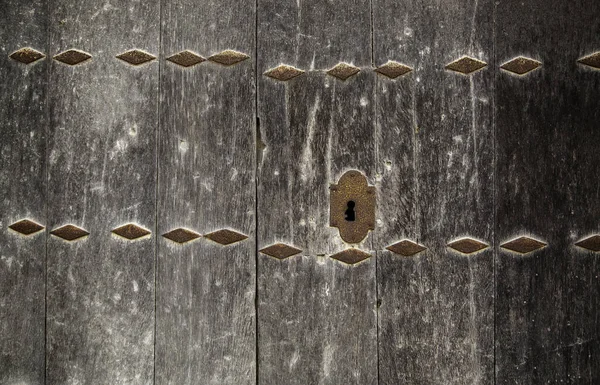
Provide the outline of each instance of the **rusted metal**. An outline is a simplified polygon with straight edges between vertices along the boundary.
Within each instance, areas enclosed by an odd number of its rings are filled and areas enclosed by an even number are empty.
[[[276,244],[272,245],[262,249],[259,251],[262,253],[278,259],[284,259],[300,253],[303,251],[292,246],[281,243]]]
[[[513,59],[508,62],[504,63],[500,68],[507,71],[520,75],[524,75],[540,67],[542,63],[536,60],[524,57],[521,56]]]
[[[371,257],[371,254],[365,252],[354,248],[351,248],[335,254],[330,257],[337,260],[338,260],[344,263],[352,265],[367,259]]]
[[[135,50],[130,50],[121,54],[115,57],[132,65],[137,66],[148,62],[156,59],[156,57],[148,53],[137,49],[133,49]]]
[[[471,57],[464,56],[459,59],[453,62],[448,64],[445,68],[453,71],[467,75],[477,71],[487,66],[487,63]]]
[[[227,229],[223,229],[207,234],[205,234],[204,237],[222,245],[227,245],[242,241],[248,238],[246,235]]]
[[[127,239],[132,240],[140,238],[152,233],[148,230],[143,228],[132,223],[116,228],[112,230],[112,234],[113,233]]]
[[[488,245],[482,242],[469,238],[465,238],[449,243],[447,246],[455,250],[465,254],[471,254],[482,250],[488,248]]]
[[[423,246],[408,240],[403,240],[387,247],[386,249],[400,255],[408,257],[416,254],[427,249],[427,248]]]
[[[330,226],[338,228],[342,239],[346,242],[351,243],[359,243],[366,237],[369,231],[375,229],[375,206],[376,198],[375,187],[368,185],[367,179],[363,174],[356,170],[350,170],[341,177],[337,184],[330,185]],[[349,214],[354,214],[353,218],[349,218]]]
[[[585,65],[596,69],[600,69],[600,52],[597,52],[579,59],[578,62]]]
[[[86,236],[90,234],[89,232],[83,229],[73,225],[69,224],[61,227],[52,231],[51,230],[51,234],[68,241],[73,241]]]
[[[25,64],[30,64],[45,57],[45,55],[38,51],[32,48],[26,47],[13,52],[9,57],[12,59]]]
[[[588,250],[596,252],[600,252],[600,235],[596,235],[589,237],[578,242],[574,244]]]
[[[393,61],[388,61],[388,62],[375,69],[375,72],[379,73],[393,79],[406,74],[412,71],[412,68],[403,64]]]
[[[24,235],[30,235],[38,232],[44,229],[44,226],[32,221],[27,219],[24,219],[9,225],[9,228],[15,231]]]
[[[342,62],[338,64],[326,72],[330,75],[340,79],[345,80],[361,71],[360,68],[347,63]]]
[[[193,231],[183,228],[178,228],[162,235],[164,237],[174,242],[182,244],[193,240],[201,237],[201,235]]]
[[[86,52],[74,49],[71,49],[58,54],[53,58],[56,60],[69,65],[76,65],[84,62],[92,58],[92,56]]]
[[[280,81],[287,81],[301,75],[305,73],[305,71],[296,68],[292,66],[282,64],[274,68],[269,70],[264,73],[267,76]]]
[[[205,58],[193,52],[188,50],[184,50],[171,56],[166,59],[171,62],[183,67],[190,67],[203,62],[207,60]]]
[[[236,64],[249,58],[249,56],[243,53],[232,50],[226,50],[211,56],[208,59],[208,60],[224,65],[228,66]]]
[[[546,246],[546,243],[527,237],[521,237],[506,243],[502,244],[501,247],[518,253],[525,254],[529,253],[536,250],[540,249]]]

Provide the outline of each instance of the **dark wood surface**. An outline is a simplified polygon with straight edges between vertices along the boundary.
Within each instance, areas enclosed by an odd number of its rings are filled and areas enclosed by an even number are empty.
[[[48,238],[46,384],[148,384],[153,378],[154,312],[154,235],[133,241],[126,240],[111,233],[112,229],[131,222],[154,232],[156,171],[155,141],[157,124],[158,65],[156,61],[134,67],[114,57],[136,47],[157,56],[159,44],[159,1],[128,3],[123,1],[108,3],[85,1],[52,0],[50,6],[49,54],[54,55],[73,48],[89,53],[93,58],[73,67],[52,59],[49,84],[48,187],[48,228],[53,230],[70,223],[88,231],[89,236],[69,242],[52,235]]]
[[[598,2],[592,1],[567,2],[534,0],[525,3],[505,0],[498,3],[496,10],[496,38],[497,66],[519,55],[541,61],[542,67],[521,78],[504,71],[496,73],[497,181],[497,237],[499,245],[521,236],[529,236],[549,244],[544,249],[524,255],[499,249],[497,258],[496,353],[497,384],[526,383],[538,384],[547,383],[592,384],[600,382],[600,320],[600,288],[598,256],[573,244],[600,231],[599,170],[600,161],[598,119],[600,108],[600,72],[577,63],[578,59],[598,51],[600,26]]]
[[[576,63],[579,58],[600,51],[600,5],[595,1],[495,1],[293,0],[233,1],[152,0],[148,2],[65,0],[0,1],[0,384],[258,384],[262,385],[351,384],[595,384],[600,382],[600,256],[574,244],[600,232],[599,70]],[[330,186],[350,169],[359,170],[376,189],[376,227],[359,244],[346,244],[330,221]],[[519,55],[542,62],[540,69],[517,76],[499,67]],[[524,235],[548,244],[539,250],[522,255],[501,246]],[[444,67],[465,55],[487,63],[480,71],[464,75]],[[93,58],[73,67],[51,58],[71,47],[89,53]],[[373,70],[392,60],[411,67],[410,72],[393,80]],[[8,57],[24,46],[41,51],[47,58],[26,65]],[[131,222],[152,233],[130,241],[110,231]],[[91,234],[70,242],[49,233],[69,223]],[[488,247],[469,255],[447,245],[464,237],[482,242]],[[201,63],[186,68],[166,59],[186,49],[204,58]],[[134,48],[156,57],[136,67],[115,57]],[[427,249],[407,257],[385,248],[406,239]],[[293,257],[279,259],[259,250],[280,243],[299,249]],[[297,68],[301,75],[284,82],[265,74],[283,64]],[[343,61],[361,70],[344,81],[326,72]],[[45,227],[31,236],[21,234],[9,227],[24,218]],[[362,250],[366,259],[353,265],[331,258],[346,249]],[[179,227],[194,232],[197,238],[181,244],[163,236]],[[217,54],[228,49],[247,56],[234,65],[220,64]],[[225,246],[211,232],[233,230],[241,239]]]
[[[15,51],[27,47],[46,53],[48,20],[46,14],[47,1],[20,2],[22,1],[0,1],[0,81],[1,85],[0,102],[0,384],[27,383],[44,383],[45,313],[45,266],[46,232],[42,231],[26,236],[9,229],[10,225],[22,220],[27,219],[46,226],[46,182],[47,86],[48,60],[42,60],[26,65],[8,57]]]
[[[167,57],[187,49],[207,58],[224,50],[231,49],[252,57],[234,65],[226,66],[208,61],[186,68],[161,60],[158,201],[158,235],[182,227],[204,234],[228,228],[245,235],[248,239],[224,247],[206,238],[180,245],[161,236],[158,240],[156,362],[156,384],[229,384],[233,385],[254,384],[256,376],[255,297],[255,117],[254,60],[255,48],[254,1],[230,1],[208,2],[163,0],[162,25],[162,56]]]

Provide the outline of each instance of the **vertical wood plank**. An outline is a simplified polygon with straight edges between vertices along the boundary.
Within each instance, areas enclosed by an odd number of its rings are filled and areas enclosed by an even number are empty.
[[[377,67],[395,61],[411,67],[412,71],[394,80],[382,75],[378,76],[376,91],[378,145],[377,156],[380,224],[375,233],[375,248],[381,249],[404,239],[426,246],[426,250],[409,257],[383,250],[378,256],[379,336],[379,362],[380,384],[427,384],[488,384],[493,382],[493,249],[489,247],[481,252],[467,255],[448,248],[448,242],[467,237],[492,245],[494,231],[493,198],[494,152],[492,108],[493,88],[493,68],[488,68],[466,75],[444,69],[446,65],[466,55],[487,62],[493,59],[493,2],[485,0],[466,3],[458,1],[437,2],[428,0],[404,1],[374,0],[374,60]]]
[[[46,238],[45,230],[24,235],[8,227],[25,219],[46,226],[46,184],[46,153],[45,149],[47,118],[47,60],[42,59],[28,64],[11,59],[9,55],[18,50],[29,47],[46,54],[47,50],[47,2],[39,0],[25,3],[18,1],[3,1],[0,5],[0,80],[2,87],[0,97],[0,304],[0,384],[22,383],[27,384],[40,384],[44,382],[45,354],[44,350]]]
[[[48,226],[53,231],[68,223],[84,229],[91,235],[70,242],[53,235],[48,242],[47,384],[150,384],[153,380],[154,304],[154,234],[131,241],[112,234],[111,230],[130,222],[154,232],[155,204],[155,142],[157,115],[158,64],[154,61],[135,67],[114,57],[135,47],[157,56],[159,43],[159,5],[157,1],[142,2],[114,1],[107,3],[88,1],[51,0],[50,52],[54,55],[73,48],[89,53],[93,58],[73,67],[56,60],[52,60],[50,93]]]
[[[525,2],[503,0],[498,2],[496,30],[497,66],[520,55],[540,61],[541,67],[526,75],[518,76],[505,71],[498,72],[496,106],[498,177],[497,181],[498,221],[498,244],[523,236],[529,236],[549,245],[539,250],[524,255],[499,248],[497,263],[497,316],[496,363],[498,384],[527,383],[537,384],[546,383],[590,384],[600,382],[600,346],[598,339],[600,328],[600,288],[598,254],[573,245],[578,241],[600,232],[600,200],[598,170],[600,162],[598,121],[600,82],[600,71],[577,63],[578,59],[600,50],[597,36],[600,29],[597,1],[531,1]]]
[[[210,2],[162,0],[162,53],[165,59],[186,49],[206,58],[226,50],[233,50],[251,57],[230,66],[208,61],[186,68],[169,61],[161,61],[161,85],[160,98],[158,228],[161,235],[178,228],[185,228],[204,235],[223,229],[228,229],[247,236],[245,240],[225,246],[205,238],[180,244],[161,237],[158,243],[156,384],[206,384],[233,385],[254,384],[256,375],[255,298],[255,111],[255,1],[223,0]]]
[[[354,265],[348,265],[328,257],[351,246],[342,242],[337,228],[329,227],[329,185],[337,182],[345,170],[356,169],[365,174],[370,184],[374,183],[374,159],[373,88],[375,76],[371,68],[370,2],[363,0],[349,3],[342,1],[282,1],[260,0],[258,4],[258,56],[260,136],[258,166],[258,245],[260,249],[281,243],[301,249],[300,255],[281,260],[261,253],[258,260],[258,344],[259,384],[377,384],[375,277],[375,257]],[[291,66],[306,72],[290,81],[280,81],[262,74],[282,64]],[[342,61],[362,69],[359,73],[343,81],[325,73]],[[357,248],[370,252],[372,235],[369,235]]]

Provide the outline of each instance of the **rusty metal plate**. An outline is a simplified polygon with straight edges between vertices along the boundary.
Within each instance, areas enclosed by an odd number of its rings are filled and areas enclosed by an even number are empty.
[[[193,52],[188,50],[184,50],[169,57],[166,60],[176,64],[183,67],[190,67],[203,62],[207,60],[205,58]]]
[[[448,246],[449,247],[464,254],[470,254],[486,249],[488,245],[479,241],[469,238],[465,238],[449,243]]]
[[[30,64],[41,59],[45,57],[45,55],[38,51],[29,47],[25,47],[14,52],[9,57],[15,60],[24,64]]]
[[[369,230],[374,230],[375,222],[375,208],[376,196],[374,187],[368,185],[367,179],[363,174],[356,170],[350,170],[341,177],[338,183],[330,186],[330,226],[338,228],[342,239],[346,242],[351,243],[360,243],[367,235]]]
[[[305,71],[296,68],[292,66],[282,64],[276,67],[265,72],[264,74],[269,77],[281,81],[287,81],[292,79],[305,73]]]
[[[182,244],[196,239],[202,236],[201,235],[193,231],[183,228],[178,228],[162,235],[164,237],[174,242]]]
[[[143,228],[132,223],[116,228],[112,230],[112,234],[113,233],[129,240],[137,239],[146,236],[152,233],[148,230]]]
[[[222,245],[227,245],[242,241],[248,238],[246,235],[230,230],[226,229],[222,229],[208,234],[205,234],[204,237]]]
[[[67,241],[73,241],[78,239],[89,235],[90,233],[83,229],[70,224],[51,231],[51,234]]]
[[[236,64],[249,58],[249,56],[243,53],[232,50],[226,50],[209,57],[208,60],[227,66],[230,66]]]
[[[346,80],[350,77],[355,75],[360,72],[360,68],[347,63],[342,62],[338,64],[326,72],[330,75],[342,80]]]
[[[75,49],[71,49],[54,56],[54,59],[61,62],[72,66],[77,65],[86,61],[93,57],[91,55],[83,51]]]
[[[337,260],[338,260],[344,263],[352,265],[365,260],[371,257],[371,254],[365,252],[357,249],[348,249],[341,252],[335,254],[330,257]]]
[[[427,248],[414,242],[407,240],[403,240],[387,247],[386,249],[400,255],[408,257],[416,254],[427,249]]]
[[[519,238],[501,245],[502,248],[513,251],[518,253],[525,254],[529,253],[542,248],[546,246],[546,243],[544,243],[528,237],[521,237]]]
[[[582,240],[574,244],[582,248],[584,248],[588,250],[596,252],[600,252],[600,235],[595,235],[588,238]]]
[[[482,69],[487,66],[487,63],[477,59],[465,56],[447,65],[446,69],[467,75]]]
[[[144,51],[137,49],[133,49],[118,55],[115,57],[130,64],[136,66],[143,64],[156,59],[156,57]]]
[[[25,235],[30,235],[38,232],[44,229],[44,226],[27,219],[23,219],[8,226],[12,230]]]
[[[282,243],[278,243],[273,245],[272,245],[262,249],[259,251],[262,253],[278,259],[285,259],[302,252],[302,250],[296,248]]]
[[[393,61],[388,61],[388,62],[375,69],[375,72],[379,73],[392,79],[402,76],[412,71],[412,68],[403,64]]]

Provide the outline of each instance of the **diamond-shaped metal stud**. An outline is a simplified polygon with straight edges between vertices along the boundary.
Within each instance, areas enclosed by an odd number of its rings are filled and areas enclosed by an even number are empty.
[[[547,245],[544,243],[528,237],[521,237],[501,245],[502,248],[510,250],[518,253],[525,254],[529,253],[536,250],[541,249]]]
[[[574,244],[585,249],[596,252],[600,252],[600,235],[596,235],[589,237],[580,241]]]
[[[393,79],[406,74],[412,71],[412,68],[400,63],[393,61],[388,61],[388,62],[375,69],[375,72],[379,73]]]
[[[182,244],[193,240],[201,237],[201,235],[193,231],[186,229],[182,228],[178,228],[162,235],[164,237],[174,242]]]
[[[127,239],[131,240],[141,238],[152,233],[148,230],[134,224],[130,223],[114,229],[112,232],[113,233]]]
[[[262,249],[259,251],[262,253],[278,259],[284,259],[300,253],[303,251],[296,248],[282,243],[278,243]]]
[[[467,75],[479,70],[487,66],[487,63],[484,62],[477,59],[466,56],[464,56],[459,59],[449,64],[445,67],[446,69],[461,73]]]
[[[228,245],[234,243],[239,242],[248,238],[246,235],[227,229],[223,229],[207,234],[203,236],[217,243],[224,245]]]
[[[203,62],[207,60],[205,58],[193,52],[188,50],[184,50],[171,56],[166,59],[167,60],[183,67],[190,67]]]
[[[343,62],[338,64],[326,72],[330,75],[338,78],[342,80],[345,80],[361,71],[360,68],[354,66]]]
[[[240,52],[232,50],[226,50],[211,56],[207,59],[209,60],[223,65],[229,66],[240,62],[245,60],[249,58],[249,56]]]
[[[30,235],[38,232],[44,229],[44,226],[27,219],[24,219],[9,225],[9,228],[13,230],[24,235]]]
[[[338,260],[347,264],[355,264],[371,257],[371,254],[362,251],[357,249],[351,248],[353,249],[347,249],[341,252],[335,254],[330,257],[337,260]]]
[[[8,57],[12,58],[12,59],[25,64],[30,64],[45,57],[45,55],[38,51],[29,47],[25,47],[14,52]]]
[[[305,73],[305,71],[296,68],[292,66],[282,64],[274,68],[269,70],[264,73],[267,76],[277,80],[283,81],[287,81],[301,75]]]
[[[90,233],[83,229],[73,225],[68,224],[52,231],[51,230],[51,234],[68,241],[73,241],[77,239],[81,238],[90,234]]]
[[[54,59],[63,63],[70,65],[76,65],[84,62],[90,59],[92,56],[87,53],[86,52],[74,49],[71,49],[54,56]]]
[[[579,59],[578,62],[585,65],[596,69],[600,69],[600,52],[597,52],[592,54],[585,57]]]
[[[523,75],[532,71],[540,67],[543,64],[540,62],[529,58],[523,57],[517,57],[501,65],[502,69],[519,75]]]
[[[132,65],[137,66],[148,62],[156,59],[156,57],[142,50],[134,49],[135,50],[130,50],[116,56],[117,58],[126,62]]]
[[[416,254],[427,249],[427,248],[423,246],[408,240],[403,240],[392,245],[387,247],[386,249],[391,251],[397,254],[408,257]]]
[[[469,238],[465,238],[449,243],[447,246],[455,250],[465,254],[471,254],[487,248],[488,248],[488,245],[479,241]]]

